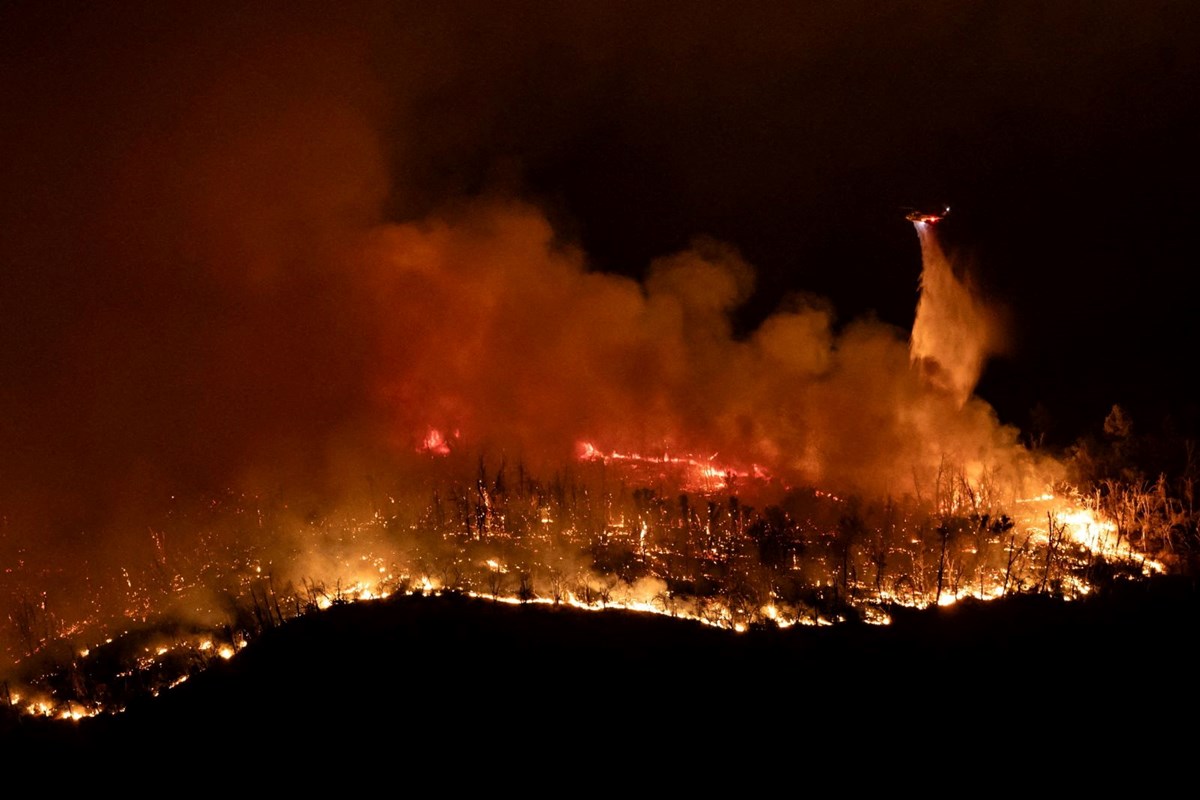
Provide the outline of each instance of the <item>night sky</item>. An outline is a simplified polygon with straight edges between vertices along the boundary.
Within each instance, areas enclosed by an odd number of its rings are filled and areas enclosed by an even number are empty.
[[[306,430],[352,435],[379,360],[404,356],[377,341],[409,335],[371,302],[371,279],[353,279],[347,231],[463,215],[482,198],[518,199],[545,214],[560,245],[580,253],[587,270],[644,279],[653,261],[707,240],[736,249],[755,276],[730,315],[734,337],[749,336],[772,311],[804,302],[834,309],[837,329],[864,317],[904,331],[912,325],[922,253],[906,209],[953,206],[939,232],[946,249],[1012,323],[1006,353],[991,360],[977,392],[1007,424],[1044,427],[1060,444],[1099,427],[1114,402],[1130,407],[1135,424],[1194,426],[1195,258],[1200,11],[1184,2],[924,2],[769,3],[711,2],[209,3],[5,3],[0,10],[0,396],[6,498],[61,497],[63,492],[136,493],[143,487],[222,479],[217,460],[244,475],[269,459],[289,459],[298,473],[330,458],[303,445]]]

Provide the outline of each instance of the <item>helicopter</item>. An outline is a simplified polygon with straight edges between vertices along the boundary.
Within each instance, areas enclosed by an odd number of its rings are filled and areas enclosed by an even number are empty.
[[[906,214],[906,219],[917,223],[934,224],[942,221],[949,215],[951,210],[948,204],[940,212],[930,211],[925,211],[918,209],[908,209],[910,213]]]

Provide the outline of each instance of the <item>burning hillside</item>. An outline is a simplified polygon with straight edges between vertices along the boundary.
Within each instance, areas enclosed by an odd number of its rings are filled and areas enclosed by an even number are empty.
[[[850,619],[887,623],[890,610],[1033,592],[1074,599],[1118,575],[1136,578],[1164,570],[1087,499],[1064,491],[1061,466],[1020,449],[979,400],[962,395],[983,357],[964,353],[976,328],[973,317],[946,307],[972,295],[952,274],[943,252],[925,235],[922,297],[910,357],[889,371],[858,372],[856,348],[878,353],[900,345],[892,332],[856,330],[821,355],[825,369],[805,377],[786,372],[759,379],[747,370],[780,349],[769,334],[707,343],[730,359],[729,371],[749,384],[713,390],[742,411],[767,386],[782,397],[784,378],[792,380],[796,402],[750,419],[751,439],[723,438],[720,419],[703,419],[694,430],[668,405],[640,417],[626,405],[610,429],[617,442],[638,427],[692,441],[728,445],[731,455],[608,450],[578,438],[569,459],[521,458],[522,442],[541,438],[522,404],[509,405],[497,417],[488,404],[476,409],[467,398],[490,389],[471,374],[404,378],[423,388],[422,402],[390,400],[398,466],[363,479],[363,496],[325,506],[294,507],[285,495],[230,494],[201,503],[177,499],[146,528],[147,561],[85,575],[91,606],[69,617],[57,611],[52,583],[72,575],[68,567],[7,570],[13,654],[23,680],[6,688],[6,702],[30,713],[71,718],[121,709],[143,694],[167,690],[269,629],[330,606],[397,595],[455,593],[513,602],[638,611],[684,618],[735,631],[833,623]],[[610,413],[551,379],[546,384],[514,385],[546,422],[547,442],[573,418],[589,421],[572,435],[605,427]],[[832,418],[819,398],[853,398],[843,380],[860,387],[876,428],[848,418],[826,431],[811,421]],[[458,338],[426,333],[416,339],[452,361]],[[812,329],[803,311],[771,318],[766,327]],[[404,259],[430,253],[422,241],[401,241],[392,252]],[[682,260],[669,268],[726,274],[710,262]],[[463,365],[509,357],[505,346],[498,352],[470,352]],[[826,457],[868,441],[869,448],[844,464]],[[455,433],[416,423],[442,410]],[[606,281],[578,270],[560,281]],[[382,395],[394,399],[402,384],[387,381]],[[949,359],[937,349],[937,340],[955,343]],[[967,320],[958,336],[938,327]],[[891,441],[901,462],[884,466]],[[511,453],[493,443],[498,436],[513,443]],[[772,435],[781,416],[794,424]],[[647,313],[645,295],[629,299]]]
[[[318,10],[168,9],[85,13],[63,31],[53,13],[27,9],[1,65],[21,77],[2,96],[23,111],[0,124],[7,190],[0,194],[0,323],[5,359],[0,365],[0,565],[2,702],[33,714],[73,718],[121,709],[223,662],[264,632],[327,607],[404,595],[450,594],[596,610],[620,608],[682,618],[733,631],[888,619],[894,611],[1030,592],[1072,599],[1113,581],[1170,569],[1196,531],[1172,493],[1072,487],[1066,461],[1027,446],[975,390],[987,358],[1005,348],[1004,315],[979,292],[966,264],[937,239],[956,222],[915,219],[923,265],[912,331],[869,314],[840,321],[830,301],[791,288],[748,323],[741,312],[763,300],[754,266],[731,237],[686,236],[634,263],[613,264],[584,244],[571,209],[506,174],[506,147],[473,141],[510,107],[476,85],[525,86],[526,71],[490,40],[478,51],[452,14],[420,20],[367,3],[332,21]],[[552,63],[559,24],[586,42],[592,21],[557,10],[564,17],[496,36],[538,34]],[[445,52],[486,55],[496,70],[446,66]],[[602,66],[610,54],[583,48],[568,63]],[[464,165],[480,161],[498,174],[478,181]],[[687,225],[718,234],[721,222],[701,215]],[[71,46],[35,47],[61,34]],[[480,116],[444,112],[460,102]]]

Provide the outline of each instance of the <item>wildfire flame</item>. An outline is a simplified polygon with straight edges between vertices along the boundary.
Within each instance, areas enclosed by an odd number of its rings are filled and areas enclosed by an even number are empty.
[[[626,464],[633,467],[663,468],[655,470],[660,478],[668,478],[671,471],[680,473],[679,485],[688,492],[711,493],[726,490],[736,479],[751,478],[761,481],[770,481],[770,476],[766,469],[756,464],[745,470],[718,462],[718,453],[705,457],[690,455],[673,456],[666,453],[657,456],[601,450],[589,441],[579,441],[576,446],[576,455],[579,460],[606,463]]]
[[[974,391],[985,360],[1004,343],[998,316],[938,241],[943,213],[913,211],[923,264],[912,336],[881,319],[841,320],[824,299],[792,296],[752,326],[755,271],[734,245],[703,239],[617,274],[605,272],[542,208],[499,194],[466,198],[441,195],[434,173],[473,185],[451,162],[472,137],[391,137],[405,118],[381,120],[379,60],[357,49],[387,40],[346,25],[239,15],[238,24],[171,25],[156,16],[154,38],[116,16],[110,29],[67,26],[88,47],[47,49],[34,37],[63,27],[38,14],[13,54],[23,114],[0,129],[22,191],[6,192],[0,255],[6,358],[0,360],[3,473],[0,488],[1,699],[25,712],[68,719],[123,708],[135,686],[166,692],[209,665],[233,658],[262,632],[336,605],[451,592],[502,602],[631,609],[739,631],[861,619],[885,624],[895,606],[926,607],[1033,591],[1073,598],[1092,590],[1100,558],[1119,579],[1165,570],[1170,557],[1061,490],[1064,466],[1029,450]],[[428,106],[419,77],[444,48],[419,46],[405,78],[400,115]],[[391,172],[414,176],[413,186],[388,186]],[[138,65],[163,62],[150,82]]]
[[[301,509],[262,496],[236,493],[150,527],[145,567],[122,565],[113,590],[125,600],[117,622],[97,609],[80,620],[56,619],[44,595],[28,598],[19,609],[27,656],[61,638],[76,641],[75,676],[138,633],[119,626],[152,623],[165,598],[194,618],[201,633],[148,638],[123,664],[123,678],[139,671],[156,676],[151,692],[169,691],[206,664],[231,659],[264,629],[341,604],[450,591],[495,602],[563,605],[588,610],[617,609],[668,616],[739,632],[759,626],[829,625],[851,617],[885,625],[894,606],[926,607],[1033,590],[1076,598],[1089,592],[1088,570],[1098,557],[1120,562],[1139,575],[1166,569],[1126,539],[1095,507],[1048,491],[1020,501],[1025,485],[1050,486],[1057,471],[1021,452],[971,391],[994,338],[988,311],[954,272],[928,226],[918,221],[925,264],[916,324],[907,351],[892,335],[860,330],[833,347],[827,316],[809,309],[771,320],[749,344],[722,338],[716,350],[740,383],[730,390],[732,411],[687,440],[730,444],[653,452],[606,447],[579,435],[578,418],[605,436],[609,409],[570,405],[550,411],[550,391],[530,390],[529,402],[575,446],[570,469],[557,464],[540,477],[500,445],[500,457],[481,446],[477,463],[463,469],[470,443],[498,432],[429,424],[444,416],[420,414],[399,428],[406,457],[427,467],[438,458],[437,478],[405,473],[386,484],[369,475],[360,500],[331,509]],[[610,341],[600,361],[638,351],[664,325],[684,319],[714,324],[726,307],[708,297],[708,289],[732,302],[744,265],[728,254],[701,253],[657,264],[647,298],[623,284],[603,284],[629,319],[658,321],[627,340]],[[73,697],[54,697],[44,676],[35,675],[8,698],[14,709],[67,719],[123,708],[123,698],[106,704],[84,687]],[[463,255],[451,232],[404,229],[383,237],[403,252],[450,253],[453,266],[491,257],[490,232]],[[542,221],[499,214],[488,225],[527,245],[548,235]],[[882,466],[879,453],[859,461],[864,427],[904,452]],[[553,258],[547,268],[566,286],[589,282],[578,264]],[[210,593],[219,584],[238,609],[243,628],[228,634],[229,618]],[[873,490],[903,472],[913,473],[898,493],[861,491],[860,478]],[[704,347],[681,332],[663,352],[677,356]],[[180,528],[201,530],[194,553],[176,545],[171,535]],[[574,387],[551,369],[533,373],[560,389]],[[667,428],[683,427],[687,415],[666,411]],[[537,413],[521,411],[509,418],[519,426]],[[879,393],[902,399],[861,406]],[[431,359],[435,362],[486,363],[487,359]],[[485,271],[457,277],[486,282]],[[847,419],[850,404],[863,418]],[[765,409],[766,422],[748,412]]]

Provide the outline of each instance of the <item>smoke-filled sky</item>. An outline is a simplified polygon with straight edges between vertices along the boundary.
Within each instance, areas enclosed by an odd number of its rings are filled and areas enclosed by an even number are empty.
[[[944,424],[937,447],[1010,440],[991,416],[1025,429],[1033,406],[1061,440],[1098,427],[1113,402],[1148,416],[1196,413],[1186,393],[1196,335],[1195,301],[1186,288],[1195,210],[1199,15],[1188,2],[924,2],[783,3],[574,2],[120,3],[7,2],[0,10],[0,498],[8,509],[51,508],[80,525],[108,523],[151,495],[240,483],[322,483],[337,474],[361,475],[379,454],[410,452],[430,424],[539,459],[583,435],[619,444],[705,446],[795,470],[800,476],[852,484],[878,461],[923,448],[912,435],[953,416],[940,398],[921,400],[907,366],[922,250],[905,208],[953,206],[940,241],[1008,332],[959,422]]]

